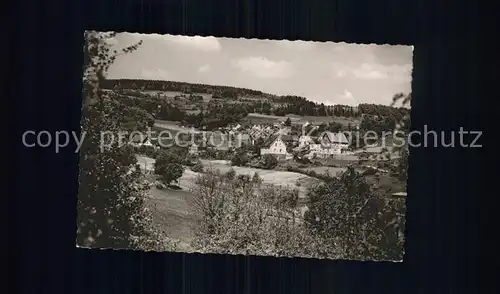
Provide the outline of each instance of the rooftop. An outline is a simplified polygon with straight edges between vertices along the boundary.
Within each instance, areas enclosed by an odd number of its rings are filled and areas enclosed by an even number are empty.
[[[350,143],[345,135],[345,134],[340,132],[338,133],[328,132],[329,131],[325,132],[321,135],[322,139],[324,135],[327,135],[330,141],[334,143]]]

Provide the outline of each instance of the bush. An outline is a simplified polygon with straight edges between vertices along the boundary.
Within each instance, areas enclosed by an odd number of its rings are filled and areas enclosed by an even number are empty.
[[[170,185],[173,181],[176,181],[183,175],[184,169],[182,165],[175,163],[170,163],[166,165],[164,170],[162,174],[160,174],[160,178],[166,185]]]
[[[224,175],[226,178],[227,179],[231,181],[231,180],[235,179],[236,175],[236,173],[234,169],[232,167],[229,171],[224,174]]]
[[[168,186],[171,182],[178,180],[182,175],[185,170],[181,164],[184,160],[176,154],[166,151],[159,154],[154,165],[155,174],[159,175],[161,180]]]
[[[363,173],[363,175],[368,176],[373,175],[377,173],[377,170],[373,168],[370,167],[366,169]]]
[[[356,172],[353,167],[349,167],[339,178],[334,178],[329,182],[319,185],[311,190],[308,196],[308,210],[305,215],[307,224],[327,240],[333,240],[342,247],[343,258],[365,260],[369,259],[386,260],[395,260],[402,259],[403,253],[404,222],[403,207],[398,208],[388,201],[386,196],[373,191],[364,176]]]
[[[169,251],[175,250],[176,244],[172,242],[153,225],[151,212],[145,200],[151,184],[143,179],[143,175],[137,165],[136,151],[131,145],[119,146],[115,145],[104,151],[100,149],[99,138],[103,131],[116,133],[134,130],[145,132],[151,121],[151,117],[144,111],[139,111],[135,105],[128,104],[115,91],[105,94],[101,91],[107,71],[117,54],[131,52],[138,48],[142,42],[124,48],[118,52],[113,53],[106,39],[114,37],[116,33],[101,33],[86,31],[84,49],[83,103],[82,108],[82,132],[87,133],[81,149],[78,198],[77,205],[77,230],[76,243],[81,247]]]
[[[263,161],[262,168],[267,169],[273,169],[278,165],[278,161],[276,157],[270,154],[267,154],[263,156]]]
[[[245,153],[241,152],[237,152],[231,159],[231,164],[235,166],[244,166],[249,162],[249,158],[248,157]]]
[[[191,170],[198,173],[202,173],[204,171],[204,167],[202,162],[199,159],[191,168]]]

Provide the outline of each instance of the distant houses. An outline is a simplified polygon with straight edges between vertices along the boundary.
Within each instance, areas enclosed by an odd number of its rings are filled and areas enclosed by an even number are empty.
[[[309,151],[305,157],[312,158],[327,158],[332,157],[346,153],[349,146],[349,142],[346,136],[342,133],[324,132],[318,138],[314,138],[310,136],[301,136],[298,141],[298,148],[303,149],[308,147]]]
[[[192,129],[187,131],[177,139],[181,140],[184,146],[188,148],[188,153],[194,156],[198,156],[207,151],[226,152],[230,152],[246,146],[253,146],[260,142],[264,143],[259,143],[260,155],[270,154],[281,160],[293,159],[293,150],[300,150],[303,155],[308,158],[328,158],[350,153],[348,150],[349,146],[349,141],[345,134],[326,131],[317,136],[304,135],[300,136],[296,130],[289,126],[273,126],[269,124],[235,124],[224,128],[220,128],[219,131],[201,131]],[[156,149],[172,145],[158,144],[158,138],[151,138],[148,137],[139,139],[135,137],[134,146],[140,147],[142,146]],[[175,140],[170,136],[168,140],[162,137],[162,142],[167,141]]]
[[[262,155],[270,154],[278,158],[279,159],[290,159],[294,157],[291,154],[287,152],[287,145],[283,139],[283,135],[276,135],[269,138],[269,140],[265,143],[265,147],[260,149],[260,153],[262,157]]]

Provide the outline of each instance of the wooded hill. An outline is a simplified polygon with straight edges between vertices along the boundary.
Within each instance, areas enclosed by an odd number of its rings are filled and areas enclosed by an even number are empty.
[[[188,83],[184,82],[151,80],[131,79],[107,79],[102,86],[106,89],[117,89],[141,92],[145,91],[174,92],[179,92],[187,95],[196,94],[209,94],[214,98],[218,98],[229,102],[238,101],[244,104],[255,105],[255,109],[246,111],[280,116],[284,116],[288,114],[292,114],[304,116],[326,116],[351,117],[374,116],[376,120],[386,118],[391,120],[399,120],[404,116],[409,114],[409,109],[407,108],[373,104],[360,104],[356,107],[345,105],[327,105],[310,101],[304,97],[289,95],[280,96],[271,94],[256,90],[235,87]]]

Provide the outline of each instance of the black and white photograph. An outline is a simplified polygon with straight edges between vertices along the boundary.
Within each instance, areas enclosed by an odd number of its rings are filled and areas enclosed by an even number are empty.
[[[276,40],[85,31],[81,133],[79,144],[79,184],[76,246],[85,248],[309,258],[390,261],[402,261],[404,257],[410,122],[413,46]]]

